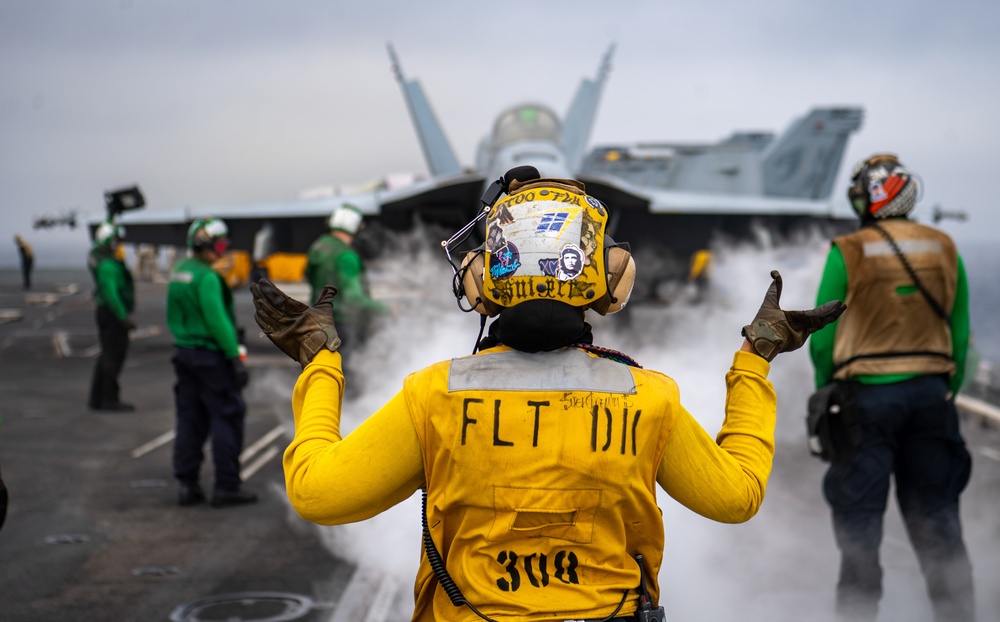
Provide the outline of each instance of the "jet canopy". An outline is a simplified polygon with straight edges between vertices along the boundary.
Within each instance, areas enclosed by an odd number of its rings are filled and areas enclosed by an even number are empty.
[[[561,124],[557,115],[548,107],[535,104],[522,104],[505,110],[498,117],[494,124],[492,134],[492,147],[497,148],[521,141],[544,141],[561,143]]]

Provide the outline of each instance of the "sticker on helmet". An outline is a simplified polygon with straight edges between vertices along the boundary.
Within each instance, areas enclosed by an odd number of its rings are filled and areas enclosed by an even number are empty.
[[[503,233],[503,228],[498,224],[492,222],[489,226],[489,230],[486,242],[486,247],[490,252],[495,253],[507,243]]]
[[[605,215],[604,207],[602,203],[598,200],[594,198],[589,195],[586,195],[586,200],[590,205],[596,209],[601,216]]]
[[[538,226],[536,229],[536,233],[560,232],[570,215],[569,212],[551,212],[543,214]]]
[[[555,277],[562,281],[574,280],[582,274],[586,258],[584,252],[576,245],[572,244],[568,244],[563,247],[558,258],[547,258],[539,260],[539,267],[544,275]]]
[[[869,189],[870,202],[875,203],[887,199],[888,197],[885,191],[881,180],[872,180],[869,184]]]
[[[490,274],[493,279],[504,279],[513,275],[521,265],[520,260],[520,256],[517,248],[512,242],[507,242],[504,246],[491,254],[490,261]]]

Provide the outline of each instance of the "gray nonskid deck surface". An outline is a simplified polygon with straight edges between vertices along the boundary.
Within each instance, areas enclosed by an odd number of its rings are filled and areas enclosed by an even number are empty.
[[[137,405],[134,413],[95,413],[85,407],[96,347],[96,326],[86,273],[37,273],[33,291],[26,293],[13,283],[0,283],[0,308],[20,310],[21,319],[0,323],[0,469],[11,496],[8,516],[0,535],[0,621],[15,622],[197,620],[263,620],[282,615],[298,620],[327,620],[336,614],[348,584],[356,592],[374,592],[385,587],[324,547],[318,528],[292,513],[285,495],[280,459],[292,431],[290,404],[267,386],[274,381],[290,387],[299,368],[257,335],[246,290],[236,292],[238,314],[249,335],[251,383],[246,392],[248,411],[243,468],[247,487],[260,495],[259,504],[239,508],[179,507],[171,467],[173,412],[171,341],[165,325],[165,285],[137,283],[137,327],[120,380],[122,399]],[[211,450],[207,446],[201,484],[211,490]]]

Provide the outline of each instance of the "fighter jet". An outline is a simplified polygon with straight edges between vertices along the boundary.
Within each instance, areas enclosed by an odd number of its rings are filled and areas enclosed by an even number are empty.
[[[520,103],[501,112],[478,147],[473,167],[462,167],[418,80],[407,78],[391,43],[387,48],[395,78],[401,86],[430,174],[402,188],[383,185],[355,193],[252,204],[132,211],[120,217],[133,243],[181,245],[187,225],[198,217],[214,216],[226,219],[234,248],[252,249],[255,238],[267,237],[270,252],[302,253],[325,228],[325,219],[335,207],[347,201],[365,213],[370,236],[384,230],[408,231],[418,222],[454,231],[470,221],[482,209],[481,196],[490,183],[514,166],[532,165],[545,177],[576,178],[586,183],[588,192],[611,206],[610,234],[618,240],[630,242],[634,253],[654,254],[664,259],[664,265],[685,265],[692,254],[707,247],[720,235],[746,237],[763,230],[781,237],[800,227],[836,223],[831,194],[849,135],[860,127],[862,110],[852,107],[815,108],[779,136],[765,132],[739,132],[715,145],[652,144],[600,146],[587,152],[601,94],[610,74],[614,44],[605,51],[594,77],[583,79],[564,118],[542,103]]]

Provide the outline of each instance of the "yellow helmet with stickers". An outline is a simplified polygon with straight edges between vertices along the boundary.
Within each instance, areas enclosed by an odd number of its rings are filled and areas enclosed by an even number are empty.
[[[465,257],[465,292],[474,309],[486,315],[496,315],[503,309],[531,300],[553,300],[573,306],[593,309],[602,315],[620,310],[627,302],[634,280],[635,265],[627,248],[616,244],[606,234],[608,215],[607,207],[594,197],[587,195],[583,184],[575,180],[543,179],[510,182],[510,195],[493,205],[486,219],[486,241],[482,252],[471,253]]]

